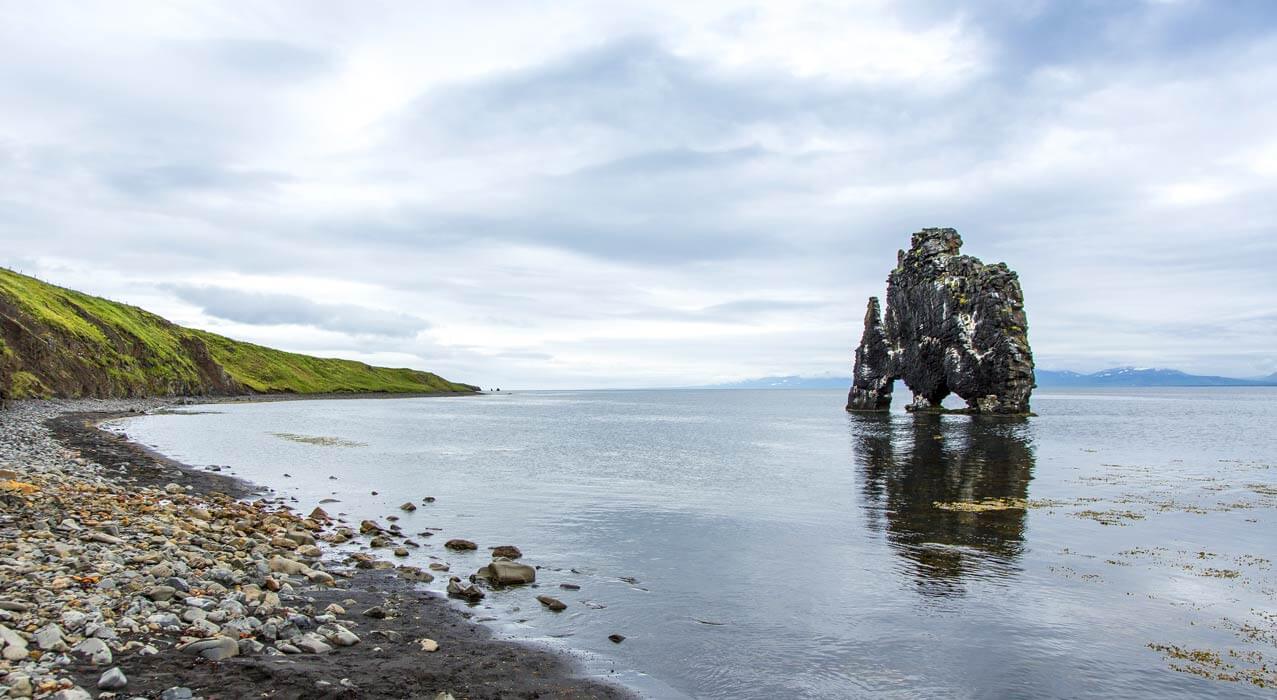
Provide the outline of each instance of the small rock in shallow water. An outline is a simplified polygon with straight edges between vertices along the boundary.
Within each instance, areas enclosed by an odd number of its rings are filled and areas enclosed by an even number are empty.
[[[576,584],[568,583],[562,583],[558,585],[561,589],[575,591],[580,590],[581,586]]]
[[[125,675],[119,667],[115,667],[103,673],[99,679],[97,685],[98,689],[109,690],[115,690],[123,688],[127,685],[128,681]]]
[[[447,593],[452,596],[460,597],[472,603],[480,600],[486,595],[479,588],[472,583],[464,581],[455,576],[450,578],[447,588]]]
[[[566,609],[567,605],[561,601],[553,597],[546,595],[541,595],[536,598],[541,604],[551,611],[558,612]]]
[[[513,585],[534,583],[536,578],[535,569],[530,566],[513,562],[507,559],[495,559],[487,566],[481,568],[476,575],[498,585]]]
[[[613,634],[609,635],[608,639],[615,644],[619,644],[627,638],[625,636],[618,634]]]
[[[445,542],[445,547],[454,550],[476,550],[477,546],[474,542],[463,539],[452,539]]]
[[[400,506],[400,510],[407,512],[411,512],[416,510],[417,506],[411,502],[406,502]]]
[[[491,551],[493,557],[495,558],[500,557],[508,559],[517,559],[521,557],[522,553],[518,547],[511,545],[504,545],[502,546],[494,547]]]

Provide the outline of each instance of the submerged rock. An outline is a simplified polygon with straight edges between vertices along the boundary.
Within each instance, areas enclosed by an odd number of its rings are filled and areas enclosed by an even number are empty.
[[[522,557],[522,552],[517,546],[511,545],[503,545],[492,548],[491,553],[494,558],[518,559]]]
[[[854,377],[846,408],[851,411],[888,411],[894,380],[903,379],[913,394],[910,410],[941,411],[941,401],[952,392],[967,401],[966,413],[1026,415],[1034,382],[1033,361],[1027,338],[1027,323],[1018,276],[1003,263],[985,264],[977,258],[959,254],[962,242],[954,228],[931,228],[913,234],[910,250],[898,252],[898,265],[889,275],[885,316],[876,297],[869,300],[861,342],[856,351]]]

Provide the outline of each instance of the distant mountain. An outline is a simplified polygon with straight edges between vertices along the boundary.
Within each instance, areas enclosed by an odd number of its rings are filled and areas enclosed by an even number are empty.
[[[1214,376],[1188,374],[1178,370],[1125,367],[1119,367],[1088,374],[1070,371],[1036,370],[1037,385],[1042,388],[1161,387],[1254,386],[1277,386],[1277,373],[1264,378],[1242,379]],[[846,389],[851,385],[851,377],[820,376],[816,377],[788,376],[774,376],[703,387],[721,389]]]
[[[1247,386],[1277,385],[1277,376],[1260,379],[1242,379],[1205,375],[1192,375],[1178,370],[1146,368],[1122,367],[1103,370],[1089,375],[1068,371],[1036,370],[1037,385],[1044,388],[1057,387],[1160,387]]]

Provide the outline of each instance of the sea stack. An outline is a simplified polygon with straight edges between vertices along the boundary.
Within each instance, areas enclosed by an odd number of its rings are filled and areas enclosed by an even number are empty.
[[[914,395],[908,410],[941,412],[941,401],[952,392],[968,402],[964,413],[1019,415],[1030,413],[1029,401],[1034,382],[1032,353],[1027,338],[1027,321],[1018,276],[1003,263],[985,264],[975,257],[960,254],[962,239],[953,228],[928,228],[913,234],[910,250],[898,252],[898,265],[889,275],[885,318],[876,297],[870,297],[861,342],[856,351],[854,375],[847,406],[848,411],[888,411],[895,379],[902,379]]]

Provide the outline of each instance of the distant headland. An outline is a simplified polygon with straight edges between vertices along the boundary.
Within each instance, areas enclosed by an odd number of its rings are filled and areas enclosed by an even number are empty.
[[[476,393],[479,387],[449,381],[433,373],[404,368],[383,368],[348,360],[315,357],[272,349],[181,326],[136,307],[58,287],[0,267],[0,400],[31,398],[99,398],[271,394],[370,393]]]

